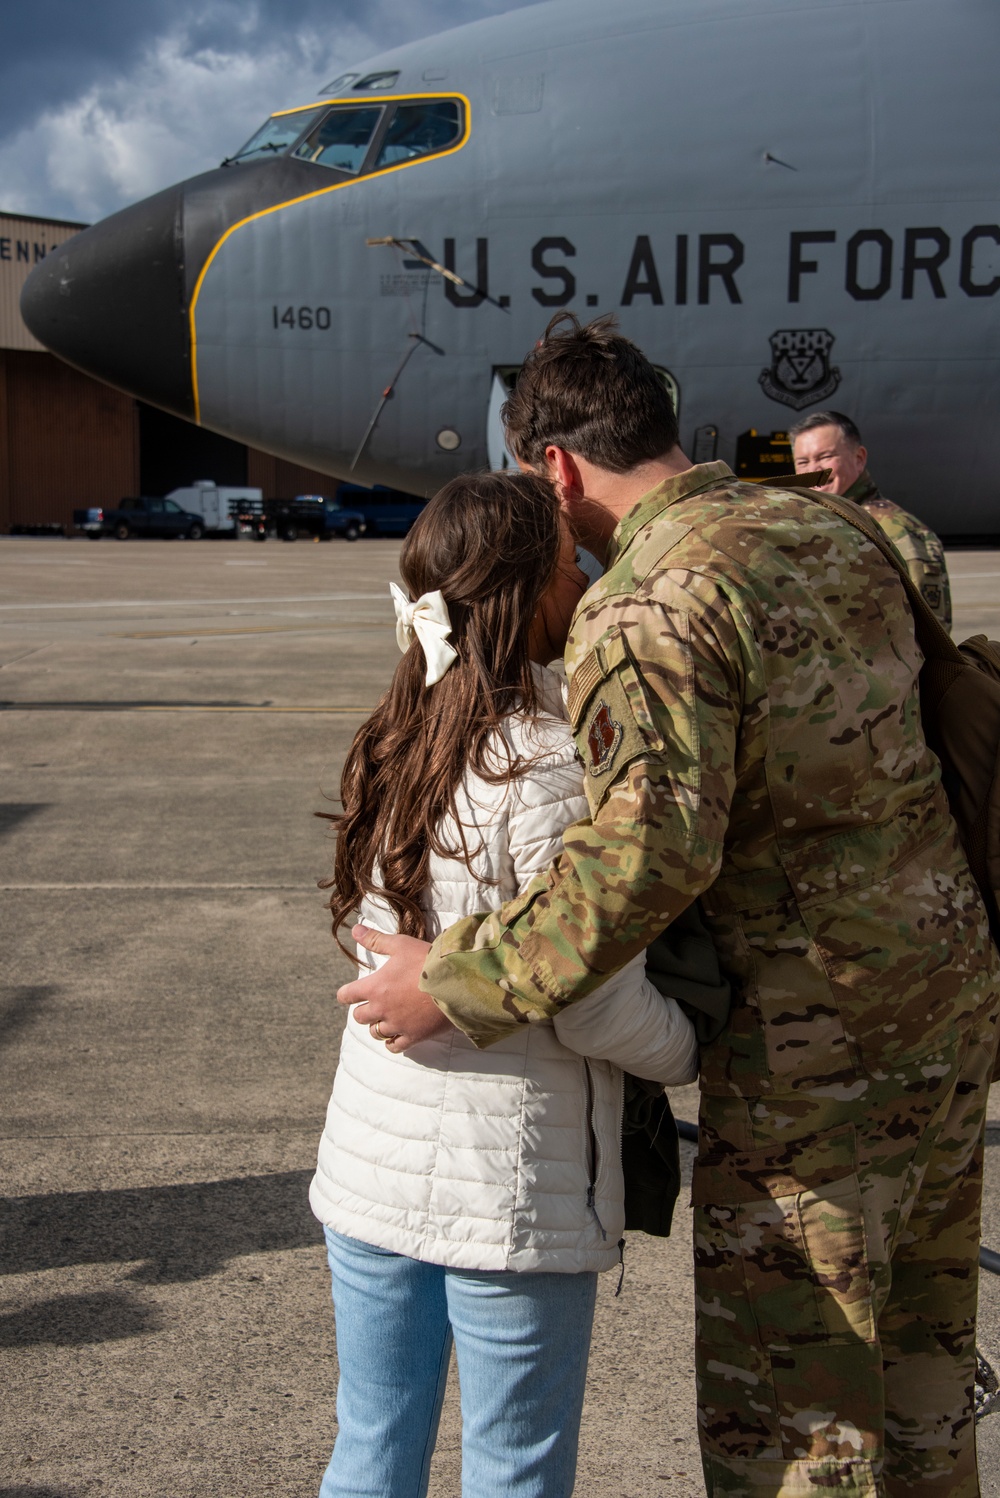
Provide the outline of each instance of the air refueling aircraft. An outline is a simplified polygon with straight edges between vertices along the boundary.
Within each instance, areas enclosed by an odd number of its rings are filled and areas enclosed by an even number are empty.
[[[206,427],[340,477],[427,494],[461,470],[506,463],[498,411],[518,365],[558,308],[586,318],[610,312],[661,370],[677,401],[683,442],[693,460],[734,457],[812,408],[837,407],[859,423],[883,489],[945,533],[1000,533],[1000,362],[1000,214],[996,162],[1000,125],[1000,10],[984,0],[550,0],[384,53],[333,79],[320,96],[275,113],[223,166],[154,195],[73,237],[32,272],[21,301],[28,328],[53,352],[100,379]],[[762,459],[790,460],[764,440]]]

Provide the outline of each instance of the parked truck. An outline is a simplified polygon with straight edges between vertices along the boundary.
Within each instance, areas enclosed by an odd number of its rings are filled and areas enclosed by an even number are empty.
[[[251,487],[218,486],[212,481],[204,480],[172,491],[165,497],[142,496],[123,498],[114,510],[100,507],[74,511],[74,526],[94,540],[109,534],[123,540],[133,536],[182,536],[198,540],[205,535],[227,536],[235,539],[238,534],[238,515],[241,509],[262,505],[262,490]]]
[[[307,535],[324,541],[336,536],[353,541],[366,532],[366,522],[362,513],[342,506],[337,499],[321,495],[300,495],[293,499],[267,499],[259,505],[247,506],[239,512],[240,523],[258,540],[264,540],[270,535],[286,541],[294,541]]]
[[[335,497],[317,494],[304,494],[291,499],[244,500],[235,509],[240,532],[262,541],[273,535],[288,542],[307,536],[323,539],[339,536],[352,541],[362,536],[404,536],[427,503],[424,499],[380,486],[371,489],[345,482],[337,485]]]
[[[372,490],[346,482],[339,485],[337,493],[339,502],[360,512],[366,524],[365,535],[370,538],[377,536],[405,536],[428,501],[407,493],[376,484]]]
[[[198,540],[205,534],[206,526],[202,514],[185,510],[171,498],[149,497],[123,498],[116,509],[93,508],[74,511],[74,525],[94,540],[112,535],[121,541],[134,537],[184,537]]]

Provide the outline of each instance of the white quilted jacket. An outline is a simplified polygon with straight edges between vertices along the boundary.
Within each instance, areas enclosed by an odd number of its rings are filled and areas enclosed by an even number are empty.
[[[620,1142],[623,1069],[665,1083],[685,1083],[695,1077],[697,1051],[693,1028],[672,1000],[665,1000],[647,983],[641,957],[551,1023],[530,1024],[481,1052],[457,1029],[396,1056],[351,1017],[346,1026],[309,1201],[318,1219],[339,1233],[424,1261],[466,1269],[576,1272],[607,1269],[617,1263],[624,1221]],[[514,753],[537,758],[527,774],[506,788],[468,775],[457,802],[471,850],[481,843],[473,875],[459,859],[433,858],[424,903],[433,935],[464,915],[500,907],[559,854],[564,828],[587,815],[580,768],[562,709],[557,678],[544,672],[546,715],[536,720],[508,718],[503,735]],[[361,912],[364,923],[388,932],[396,928],[391,911],[367,902]]]

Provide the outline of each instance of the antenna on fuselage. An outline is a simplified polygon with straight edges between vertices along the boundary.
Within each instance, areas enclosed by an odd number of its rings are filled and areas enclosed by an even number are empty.
[[[411,332],[406,336],[414,341],[408,349],[387,386],[383,389],[380,398],[352,460],[349,471],[353,472],[363,453],[386,402],[394,395],[396,385],[412,355],[420,344],[424,344],[441,356],[446,351],[419,332]]]
[[[467,289],[505,312],[509,310],[507,305],[493,297],[486,291],[461,277],[455,272],[433,259],[428,253],[425,246],[417,239],[405,239],[389,236],[376,238],[367,238],[366,243],[369,247],[384,246],[392,246],[403,251],[456,285]]]

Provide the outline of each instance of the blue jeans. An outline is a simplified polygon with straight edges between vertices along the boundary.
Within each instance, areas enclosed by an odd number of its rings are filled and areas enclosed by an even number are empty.
[[[337,1396],[338,1435],[319,1498],[425,1498],[453,1340],[459,1368],[462,1419],[462,1498],[570,1498],[574,1484],[579,1429],[598,1275],[464,1271],[425,1263],[325,1230],[332,1277],[340,1379]]]

